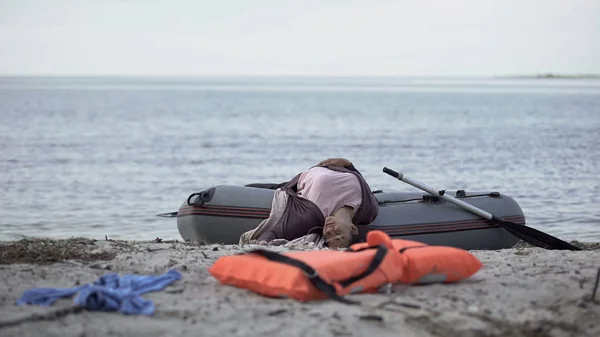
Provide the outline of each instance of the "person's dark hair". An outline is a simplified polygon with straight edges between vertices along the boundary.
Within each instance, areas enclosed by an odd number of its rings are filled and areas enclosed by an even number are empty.
[[[359,234],[352,234],[351,240],[351,244],[366,242],[366,238],[368,231],[367,226],[363,225],[359,225],[358,227],[357,225],[358,233]]]
[[[364,236],[361,234],[352,234],[351,240],[350,244],[354,244],[359,243],[364,241]]]

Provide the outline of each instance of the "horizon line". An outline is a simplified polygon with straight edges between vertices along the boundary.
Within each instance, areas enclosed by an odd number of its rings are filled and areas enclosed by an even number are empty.
[[[0,77],[6,78],[11,77],[32,78],[36,77],[40,78],[54,78],[56,77],[69,78],[145,78],[149,77],[156,78],[210,78],[219,77],[224,78],[228,77],[233,78],[439,78],[489,78],[536,78],[540,79],[549,78],[600,78],[600,73],[562,73],[544,72],[535,74],[505,74],[469,75],[465,74],[461,75],[431,75],[406,74],[402,75],[398,74],[393,75],[375,74],[295,74],[291,73],[269,74],[260,73],[252,74],[218,73],[190,74],[179,74],[175,73],[171,74],[150,73],[142,74],[116,74],[107,73],[103,74],[83,73],[78,74],[60,73],[51,74],[49,73],[0,73]]]

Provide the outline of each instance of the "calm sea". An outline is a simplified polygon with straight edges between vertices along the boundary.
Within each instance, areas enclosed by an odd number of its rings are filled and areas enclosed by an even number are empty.
[[[0,240],[18,239],[24,236],[113,238],[147,240],[157,238],[180,239],[174,219],[157,218],[156,213],[176,211],[189,194],[211,185],[283,181],[327,157],[345,157],[353,161],[374,189],[410,191],[418,190],[381,172],[385,165],[438,189],[493,190],[512,196],[523,209],[529,225],[566,239],[600,242],[600,81],[560,80],[370,78],[30,78],[0,77]]]

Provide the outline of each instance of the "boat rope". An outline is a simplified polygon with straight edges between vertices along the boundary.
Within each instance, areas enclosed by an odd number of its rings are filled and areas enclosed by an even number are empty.
[[[422,200],[429,201],[436,201],[440,199],[434,196],[425,195],[420,198],[407,199],[403,200],[386,200],[378,202],[379,205],[397,203],[409,202],[414,201],[424,201]],[[476,194],[467,196],[467,195],[463,194],[465,193],[461,194],[459,190],[456,195],[461,195],[456,198],[462,199],[476,197],[488,196],[491,197],[497,197],[501,194],[498,192],[493,192],[481,194]]]

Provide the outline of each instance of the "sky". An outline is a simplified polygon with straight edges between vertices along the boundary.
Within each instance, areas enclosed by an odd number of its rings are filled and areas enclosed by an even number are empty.
[[[0,0],[0,75],[162,75],[171,76],[218,75],[407,76],[485,76],[550,73],[600,73],[600,0],[242,0]]]

